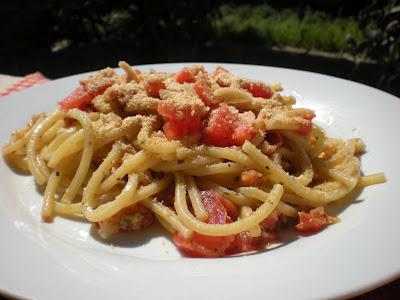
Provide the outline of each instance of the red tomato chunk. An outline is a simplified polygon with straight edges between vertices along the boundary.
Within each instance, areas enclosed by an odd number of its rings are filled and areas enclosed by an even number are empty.
[[[61,101],[59,103],[62,109],[66,111],[75,108],[84,109],[90,102],[93,97],[81,87],[77,87],[74,91]]]
[[[263,220],[260,224],[262,227],[263,228],[268,231],[272,231],[276,229],[279,225],[280,221],[280,213],[276,209],[272,211],[272,212],[267,218]]]
[[[163,81],[153,81],[151,82],[146,83],[144,88],[148,96],[156,98],[159,98],[159,92],[161,89],[165,89],[166,87]]]
[[[261,225],[263,229],[266,227],[267,232],[263,232],[260,237],[251,237],[245,232],[233,235],[216,237],[203,235],[195,232],[190,240],[186,240],[177,233],[174,233],[173,240],[180,251],[186,255],[193,257],[221,257],[234,254],[252,251],[256,251],[264,249],[267,244],[273,241],[277,241],[277,237],[273,231],[277,227],[280,220],[278,211],[274,211],[270,217],[266,218]],[[201,192],[204,206],[209,216],[207,222],[209,224],[224,224],[231,223],[232,219],[236,220],[239,213],[238,209],[236,205],[219,193],[212,190],[206,190]]]
[[[66,98],[59,102],[59,104],[63,110],[69,110],[74,108],[83,109],[90,103],[92,99],[99,95],[104,93],[107,88],[114,84],[116,80],[116,76],[115,72],[111,69],[105,69],[98,72],[86,79],[80,82],[81,86],[77,88],[70,94]]]
[[[241,186],[258,186],[262,184],[262,175],[261,173],[254,170],[245,170],[247,171],[243,171],[240,176],[240,182]]]
[[[304,126],[298,129],[296,132],[302,135],[307,136],[311,134],[312,128],[312,119],[316,116],[314,112],[312,110],[305,115],[304,114],[303,118],[308,121],[306,126]]]
[[[185,83],[194,83],[196,80],[195,76],[191,73],[189,69],[185,67],[180,71],[177,73],[175,78],[177,82],[182,84]]]
[[[273,91],[268,86],[263,83],[259,82],[245,82],[241,84],[241,87],[249,92],[255,97],[259,97],[267,99],[271,98],[273,94]]]
[[[307,234],[310,234],[318,232],[324,228],[329,224],[329,218],[325,211],[323,207],[317,207],[317,208],[310,210],[310,212],[309,213],[301,212],[298,213],[299,217],[299,222],[296,226],[296,228],[299,232]]]
[[[219,193],[212,190],[206,190],[201,192],[202,197],[204,201],[202,201],[208,213],[209,217],[209,223],[214,224],[222,224],[227,223],[227,218],[229,218],[228,224],[232,219],[236,220],[239,214],[238,208],[236,206],[233,202],[225,197]],[[219,215],[219,213],[223,213],[223,215]]]
[[[205,105],[210,106],[211,106],[214,104],[213,93],[211,89],[208,85],[206,81],[203,79],[201,79],[197,81],[194,86],[194,89],[196,93]]]
[[[251,139],[255,132],[253,125],[255,120],[254,114],[250,113],[239,113],[236,109],[225,104],[221,104],[217,109],[212,110],[209,117],[206,121],[202,132],[205,143],[217,146],[231,146],[235,145],[240,146],[247,140]]]
[[[236,235],[235,234],[235,238],[226,252],[227,255],[231,255],[246,252],[254,251],[258,251],[264,249],[270,240],[269,239],[262,236],[258,237],[251,237],[249,236],[244,232],[241,233]]]
[[[163,128],[164,135],[169,139],[179,139],[185,136],[197,133],[200,131],[200,127],[201,115],[199,110],[188,106],[181,107],[177,107],[171,104],[161,102],[158,106],[158,112],[163,118],[165,122]]]
[[[185,254],[194,257],[220,257],[226,255],[225,252],[236,237],[232,235],[220,237],[208,236],[194,232],[191,240],[184,240],[178,233],[174,233],[173,240],[177,247]],[[224,224],[232,222],[230,217],[228,216],[228,212],[225,206],[227,203],[222,195],[211,190],[202,191],[201,193],[204,202],[204,206],[208,214],[207,224]],[[233,203],[228,204],[230,211],[232,208]]]

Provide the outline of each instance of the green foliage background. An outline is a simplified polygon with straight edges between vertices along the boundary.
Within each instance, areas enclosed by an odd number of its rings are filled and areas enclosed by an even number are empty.
[[[304,16],[300,18],[299,14],[292,10],[288,10],[278,11],[265,4],[261,5],[243,5],[237,6],[227,5],[223,5],[219,8],[220,12],[220,17],[213,20],[213,26],[216,36],[221,39],[257,40],[269,46],[288,46],[332,52],[344,52],[349,50],[349,45],[348,40],[351,39],[358,43],[362,42],[364,37],[355,18],[334,18],[322,12],[314,12],[307,10]]]

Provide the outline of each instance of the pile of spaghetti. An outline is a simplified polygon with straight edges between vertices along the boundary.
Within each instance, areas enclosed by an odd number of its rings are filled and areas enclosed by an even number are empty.
[[[173,235],[173,241],[185,255],[201,257],[216,257],[264,249],[268,244],[277,240],[280,228],[286,224],[293,224],[298,231],[304,233],[316,232],[340,219],[326,215],[324,208],[327,204],[345,197],[354,189],[385,181],[383,173],[361,177],[358,155],[365,150],[361,139],[342,140],[327,137],[321,128],[312,123],[314,112],[304,108],[294,108],[295,98],[277,93],[282,89],[279,83],[268,84],[239,77],[220,67],[209,73],[201,66],[186,67],[175,74],[151,71],[144,73],[132,68],[125,62],[119,62],[124,74],[119,76],[112,68],[106,68],[81,81],[79,87],[63,100],[54,112],[35,115],[26,127],[13,133],[10,140],[3,148],[3,155],[13,167],[32,173],[37,184],[44,187],[42,218],[44,222],[51,222],[55,215],[81,217],[93,223],[104,239],[122,231],[132,231],[147,228],[155,218]]]

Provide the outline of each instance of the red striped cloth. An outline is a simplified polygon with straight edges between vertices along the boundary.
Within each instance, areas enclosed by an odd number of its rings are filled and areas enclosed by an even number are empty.
[[[34,72],[36,73],[29,74],[22,78],[18,81],[2,91],[0,91],[0,97],[8,95],[16,91],[22,90],[30,87],[44,83],[50,81],[49,79],[39,72]]]

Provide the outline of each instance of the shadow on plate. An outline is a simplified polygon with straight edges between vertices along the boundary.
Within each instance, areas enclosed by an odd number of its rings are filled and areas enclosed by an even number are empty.
[[[101,243],[107,245],[119,247],[124,248],[133,248],[142,246],[150,242],[153,238],[163,237],[167,239],[171,239],[171,236],[163,227],[156,222],[146,229],[130,232],[122,232],[114,235],[107,239],[103,239],[99,234],[97,229],[95,225],[93,224],[90,229],[90,234],[92,238]]]
[[[365,200],[359,199],[358,200],[359,195],[363,192],[363,188],[360,189],[355,189],[342,199],[336,201],[329,204],[325,207],[325,211],[330,215],[332,216],[336,216],[343,212],[344,211],[349,207],[353,205],[357,205],[363,202]]]

